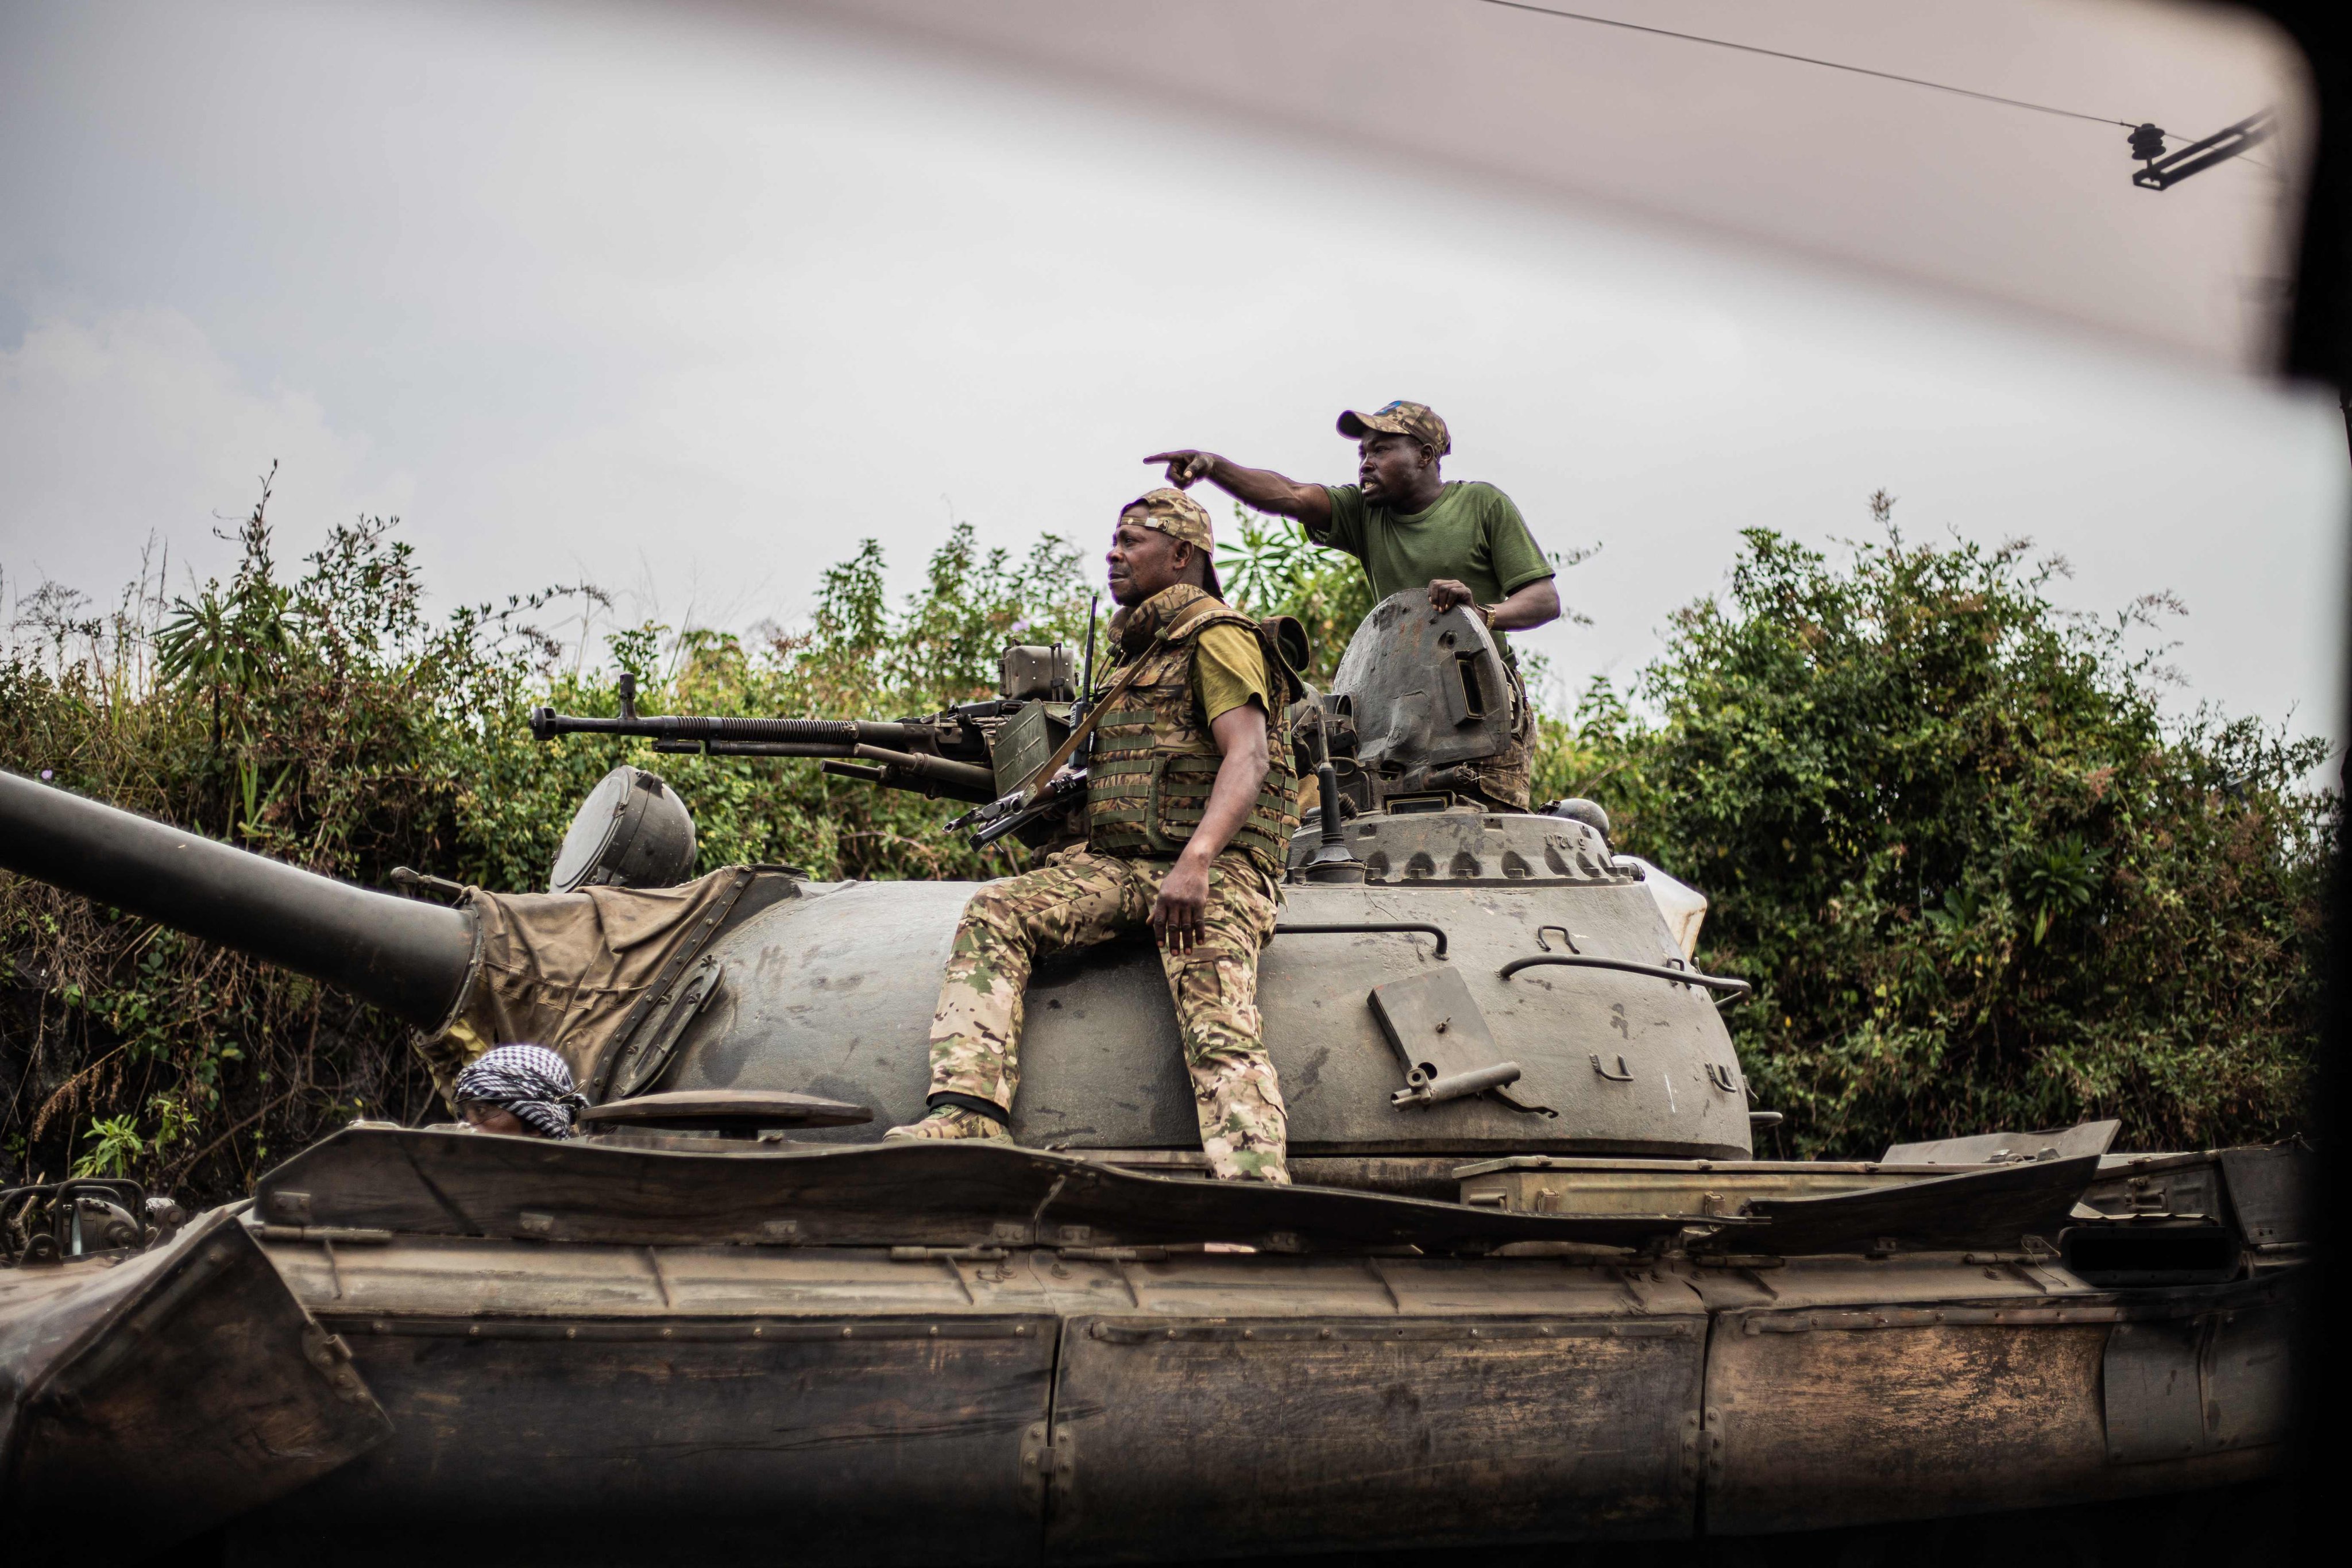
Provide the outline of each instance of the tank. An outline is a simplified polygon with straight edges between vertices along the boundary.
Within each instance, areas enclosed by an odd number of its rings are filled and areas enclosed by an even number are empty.
[[[1722,1017],[1747,987],[1702,967],[1703,896],[1610,847],[1605,813],[1583,801],[1516,813],[1476,799],[1467,766],[1508,740],[1507,672],[1480,619],[1402,595],[1367,619],[1333,684],[1293,710],[1302,770],[1318,780],[1259,984],[1266,1036],[1290,1108],[1294,1187],[1207,1181],[1165,984],[1147,946],[1114,944],[1039,967],[1030,991],[1013,1144],[879,1142],[924,1107],[929,1017],[966,884],[822,882],[787,868],[734,867],[677,887],[630,886],[632,810],[670,846],[685,832],[635,775],[590,803],[595,867],[569,891],[419,901],[330,881],[13,775],[0,774],[0,864],[344,987],[446,1042],[534,1038],[563,1052],[594,1099],[584,1137],[562,1142],[362,1121],[271,1169],[250,1200],[184,1220],[122,1183],[61,1184],[0,1194],[0,1494],[18,1561],[134,1557],[200,1533],[236,1562],[415,1562],[428,1553],[608,1563],[740,1552],[805,1562],[1109,1563],[1609,1541],[1677,1542],[1906,1526],[2105,1500],[2228,1498],[2282,1471],[2309,1227],[2297,1147],[2118,1153],[2114,1123],[1897,1145],[1869,1163],[1757,1160],[1758,1107]],[[650,726],[667,746],[856,759],[826,765],[977,803],[1020,781],[1067,734],[1076,697],[1060,650],[1013,650],[998,702],[891,724],[537,716],[543,735]]]

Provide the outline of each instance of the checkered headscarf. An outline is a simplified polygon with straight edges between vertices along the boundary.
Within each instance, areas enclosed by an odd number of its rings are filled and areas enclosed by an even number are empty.
[[[495,1047],[466,1068],[457,1079],[452,1098],[456,1102],[478,1101],[505,1108],[541,1136],[558,1139],[575,1137],[574,1116],[589,1103],[575,1089],[570,1070],[559,1055],[537,1045],[517,1044]]]

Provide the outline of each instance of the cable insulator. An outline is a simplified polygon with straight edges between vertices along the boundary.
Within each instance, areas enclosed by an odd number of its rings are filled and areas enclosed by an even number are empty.
[[[2163,155],[2165,151],[2165,132],[2152,123],[2143,123],[2131,131],[2128,139],[2131,155],[2144,161],[2151,161]]]

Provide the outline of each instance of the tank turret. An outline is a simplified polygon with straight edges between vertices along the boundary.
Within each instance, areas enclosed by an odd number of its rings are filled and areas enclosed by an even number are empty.
[[[1496,647],[1478,617],[1401,594],[1370,618],[1341,663],[1341,685],[1298,730],[1337,773],[1339,841],[1362,868],[1361,880],[1330,885],[1295,873],[1258,990],[1304,1174],[1354,1178],[1518,1152],[1739,1159],[1750,1151],[1748,1090],[1717,1005],[1747,986],[1697,973],[1640,865],[1621,860],[1590,822],[1477,807],[1444,786],[1509,732],[1480,694],[1507,689]],[[16,777],[0,780],[0,864],[339,985],[427,1030],[456,1024],[464,1051],[521,1037],[563,1051],[591,1098],[725,1091],[805,1097],[871,1109],[876,1123],[803,1127],[812,1142],[858,1142],[922,1112],[929,1019],[967,883],[818,882],[782,868],[734,868],[680,889],[630,889],[623,870],[691,844],[691,825],[654,775],[621,768],[593,795],[567,838],[557,894],[475,894],[458,910],[377,893],[297,869]],[[1182,1168],[1197,1146],[1175,1018],[1152,953],[1135,942],[1051,961],[1034,976],[1013,1131],[1024,1143],[1108,1151]],[[973,797],[1033,768],[1066,724],[1071,692],[1057,649],[1012,649],[999,701],[891,724],[624,715],[609,721],[534,714],[542,735],[657,731],[657,746],[835,757],[887,752],[892,783]],[[598,933],[623,919],[640,933],[624,961]],[[1292,852],[1302,868],[1326,837],[1311,820]]]

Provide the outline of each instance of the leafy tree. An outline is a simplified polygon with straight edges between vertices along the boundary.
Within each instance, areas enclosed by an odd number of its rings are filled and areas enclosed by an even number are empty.
[[[1228,601],[1258,616],[1289,615],[1297,617],[1307,629],[1314,656],[1307,679],[1319,688],[1327,687],[1354,631],[1374,605],[1369,578],[1355,558],[1314,545],[1296,522],[1260,516],[1237,504],[1234,509],[1236,527],[1221,550],[1217,571]]]
[[[2047,596],[2058,563],[2031,561],[2027,544],[1909,546],[1891,529],[1841,566],[1767,530],[1749,530],[1727,594],[1680,612],[1669,650],[1641,677],[1636,692],[1661,717],[1646,723],[1604,682],[1588,691],[1577,725],[1551,725],[1542,782],[1601,799],[1612,811],[1619,843],[1704,887],[1713,900],[1703,957],[1714,968],[1754,980],[1758,996],[1728,1013],[1759,1104],[1789,1112],[1785,1149],[1867,1157],[1890,1141],[2121,1116],[2133,1146],[2206,1145],[2291,1129],[2308,1086],[2319,991],[2320,912],[2339,802],[2304,783],[2328,748],[2210,714],[2169,726],[2159,710],[2158,655],[2132,652],[2133,637],[2177,605],[2159,596],[2101,622],[2063,613]]]

